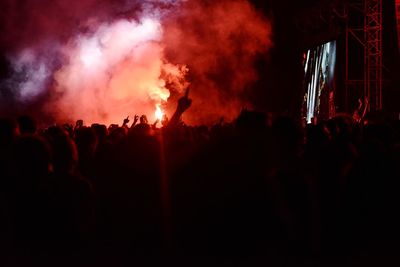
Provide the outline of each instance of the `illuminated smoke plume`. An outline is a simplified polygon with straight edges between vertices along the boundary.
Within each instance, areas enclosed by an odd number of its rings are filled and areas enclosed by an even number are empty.
[[[194,99],[193,106],[189,111],[188,118],[193,122],[199,123],[215,121],[222,116],[229,120],[234,118],[244,106],[250,107],[251,103],[244,102],[244,97],[251,86],[258,78],[254,64],[257,56],[268,51],[271,46],[271,25],[247,0],[236,0],[202,1],[187,1],[177,16],[170,18],[165,27],[165,41],[168,45],[166,54],[176,62],[183,62],[188,65],[191,75],[191,94]]]
[[[109,24],[97,25],[97,30],[88,36],[80,36],[62,49],[68,63],[54,73],[55,87],[55,92],[61,96],[48,104],[49,110],[57,110],[58,117],[65,115],[65,111],[69,111],[68,117],[76,118],[81,117],[86,121],[119,122],[125,115],[137,112],[153,115],[156,106],[167,102],[170,93],[166,86],[166,77],[174,75],[179,77],[184,74],[178,67],[165,63],[161,41],[162,29],[159,21],[149,18],[144,18],[139,22],[124,20],[119,20]]]
[[[211,122],[221,116],[232,118],[244,104],[241,97],[244,90],[257,79],[253,64],[257,55],[266,52],[270,46],[270,24],[246,1],[156,0],[148,1],[97,1],[93,0],[67,1],[25,1],[23,9],[12,1],[4,1],[0,6],[9,14],[2,17],[4,30],[10,33],[2,36],[1,42],[9,52],[8,57],[15,73],[3,83],[12,91],[19,105],[42,100],[41,111],[63,121],[70,121],[81,118],[88,122],[119,123],[126,115],[145,114],[152,120],[164,110],[171,112],[175,106],[175,102],[167,99],[175,100],[189,84],[186,79],[189,70],[194,106],[187,118],[191,122]]]

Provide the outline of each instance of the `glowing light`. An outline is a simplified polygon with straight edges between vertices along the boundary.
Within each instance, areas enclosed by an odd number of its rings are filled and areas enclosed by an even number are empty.
[[[156,119],[161,121],[164,115],[164,113],[158,104],[157,106],[156,104],[156,108],[155,115]]]

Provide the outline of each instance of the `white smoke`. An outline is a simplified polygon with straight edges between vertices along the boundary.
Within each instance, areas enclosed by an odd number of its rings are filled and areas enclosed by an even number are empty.
[[[18,56],[12,57],[9,59],[13,62],[13,66],[15,73],[11,78],[6,81],[10,87],[18,88],[16,97],[23,103],[28,102],[44,93],[44,89],[48,81],[52,74],[52,72],[47,63],[46,59],[41,57],[32,49],[25,49],[19,53]]]
[[[18,83],[19,99],[25,101],[32,100],[46,91],[49,80],[53,79],[51,99],[46,105],[46,110],[57,118],[64,120],[84,119],[88,123],[98,122],[107,123],[117,123],[128,115],[132,115],[137,113],[150,115],[150,119],[154,119],[156,108],[166,103],[171,92],[166,87],[167,82],[175,85],[174,89],[182,90],[187,84],[183,81],[187,70],[184,66],[174,65],[166,61],[164,55],[164,48],[161,41],[163,33],[162,25],[156,16],[143,17],[140,21],[120,19],[110,23],[96,24],[85,33],[80,33],[70,39],[67,44],[54,47],[63,60],[62,67],[54,71],[51,62],[45,53],[40,53],[31,48],[21,52],[12,60],[15,70],[19,73],[24,73],[25,79]]]
[[[69,111],[69,117],[76,118],[81,117],[90,122],[98,121],[110,123],[119,121],[128,114],[139,113],[153,114],[156,106],[166,102],[170,94],[165,81],[160,77],[163,72],[176,76],[183,75],[178,67],[167,63],[164,58],[164,50],[161,42],[162,34],[162,27],[159,21],[153,18],[143,18],[140,22],[125,20],[119,20],[109,24],[102,24],[91,35],[80,35],[64,48],[64,54],[68,63],[55,73],[56,90],[60,95],[59,99],[50,102],[49,110],[59,109],[58,117],[62,117],[65,110]]]

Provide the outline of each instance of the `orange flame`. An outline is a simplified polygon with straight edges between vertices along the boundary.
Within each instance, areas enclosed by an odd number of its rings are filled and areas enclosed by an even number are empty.
[[[156,104],[156,108],[155,115],[156,119],[161,121],[164,115],[164,113],[158,104],[157,106]]]

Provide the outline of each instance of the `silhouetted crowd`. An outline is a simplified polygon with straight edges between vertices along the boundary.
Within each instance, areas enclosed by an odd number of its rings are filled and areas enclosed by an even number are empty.
[[[212,126],[186,126],[180,117],[192,102],[180,100],[177,113],[160,128],[150,125],[144,116],[136,118],[131,126],[126,118],[122,126],[94,124],[86,127],[81,120],[74,126],[66,124],[39,130],[31,117],[0,120],[0,163],[1,177],[0,196],[1,266],[270,266],[388,266],[387,262],[393,262],[398,254],[399,228],[400,122],[395,120],[368,117],[360,123],[347,116],[341,116],[313,125],[302,126],[288,117],[273,118],[265,114],[244,110],[234,122],[226,123],[222,121]]]

